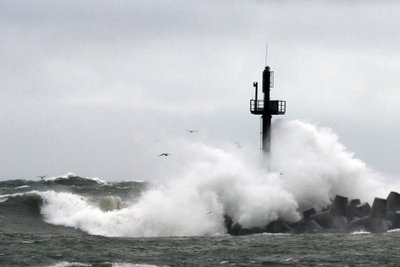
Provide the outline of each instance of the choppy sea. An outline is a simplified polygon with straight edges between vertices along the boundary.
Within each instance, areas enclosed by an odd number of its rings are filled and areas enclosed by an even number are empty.
[[[148,187],[146,183],[133,181],[109,182],[70,175],[69,176],[39,180],[9,180],[0,182],[0,266],[52,266],[56,267],[79,266],[120,267],[143,266],[400,266],[400,232],[395,230],[384,234],[373,234],[365,232],[346,234],[263,234],[244,236],[232,236],[222,233],[212,235],[188,236],[168,236],[168,229],[163,229],[164,234],[159,236],[153,232],[139,237],[128,230],[132,224],[141,222],[139,216],[123,214],[126,207],[135,202]]]

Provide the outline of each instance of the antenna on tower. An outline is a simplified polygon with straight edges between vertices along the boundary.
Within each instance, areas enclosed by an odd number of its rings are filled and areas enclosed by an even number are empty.
[[[265,66],[267,66],[267,62],[268,52],[268,44],[266,44],[266,48],[265,61]]]

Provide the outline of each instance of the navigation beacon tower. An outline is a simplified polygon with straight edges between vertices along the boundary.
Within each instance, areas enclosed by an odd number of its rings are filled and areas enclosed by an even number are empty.
[[[269,154],[271,147],[271,123],[272,115],[284,115],[286,111],[286,101],[280,100],[270,100],[270,90],[273,86],[273,72],[271,71],[269,66],[266,66],[263,72],[262,77],[262,91],[264,95],[263,101],[258,99],[258,82],[253,82],[253,86],[255,87],[255,99],[250,99],[250,113],[257,115],[261,115],[261,147],[264,154]]]

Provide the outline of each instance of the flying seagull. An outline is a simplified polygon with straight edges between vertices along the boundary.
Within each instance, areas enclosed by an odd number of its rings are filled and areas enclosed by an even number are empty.
[[[196,133],[200,131],[197,130],[185,130],[190,133]]]
[[[239,150],[242,146],[242,145],[236,141],[234,141],[238,148]]]
[[[41,176],[36,176],[42,180],[47,176],[45,175]]]
[[[158,155],[160,156],[158,157],[165,156],[169,156],[172,154],[168,153],[162,153]]]

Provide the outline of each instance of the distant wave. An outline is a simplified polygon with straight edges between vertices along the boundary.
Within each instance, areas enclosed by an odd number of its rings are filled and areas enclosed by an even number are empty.
[[[40,207],[42,203],[42,199],[41,196],[35,193],[16,193],[14,194],[0,195],[0,199],[2,203],[1,207],[5,210],[6,208],[9,213],[23,215],[36,216],[40,216]]]
[[[93,183],[102,184],[107,184],[107,182],[102,180],[99,178],[80,177],[74,173],[70,172],[64,175],[60,176],[45,178],[43,179],[46,181],[51,181],[59,183],[72,184],[89,184]]]
[[[72,191],[77,190],[81,193],[98,191],[101,194],[103,190],[107,190],[111,192],[116,191],[120,192],[130,190],[136,188],[143,188],[147,183],[134,181],[110,182],[106,182],[96,178],[83,177],[70,173],[65,175],[41,180],[16,180],[0,181],[0,194],[11,194],[17,192],[26,192],[34,190],[41,191],[51,189],[58,191],[66,191],[64,190]]]

